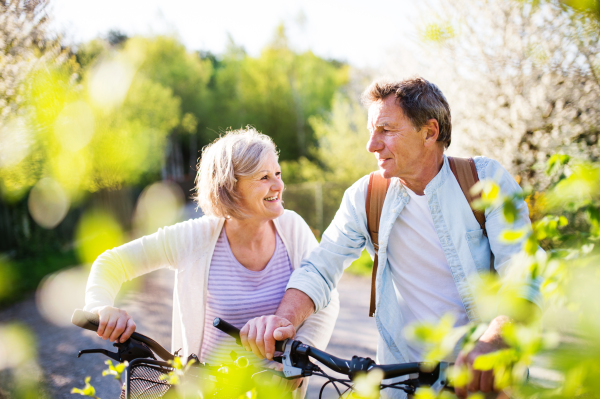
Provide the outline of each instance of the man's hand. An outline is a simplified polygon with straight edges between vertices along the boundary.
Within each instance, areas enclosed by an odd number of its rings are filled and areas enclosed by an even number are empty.
[[[91,310],[92,313],[98,314],[99,318],[99,324],[97,332],[98,336],[111,342],[125,342],[136,329],[136,324],[126,311],[110,306],[103,306]]]
[[[460,369],[466,366],[470,376],[469,383],[465,386],[455,386],[455,392],[458,398],[463,399],[467,398],[467,392],[476,392],[480,391],[486,393],[495,391],[493,370],[484,371],[475,369],[473,366],[475,360],[478,356],[486,354],[506,348],[506,345],[501,336],[501,330],[503,325],[509,321],[508,317],[504,316],[497,316],[490,324],[488,328],[485,332],[479,339],[474,348],[469,352],[461,352],[458,357],[455,363],[455,368]]]
[[[263,316],[251,320],[240,330],[240,337],[243,345],[246,350],[251,351],[260,358],[265,358],[272,360],[275,350],[275,340],[280,341],[294,337],[296,332],[295,327],[300,325],[304,320],[314,313],[315,308],[311,299],[304,292],[294,289],[288,289],[285,293],[275,315]]]
[[[295,329],[292,323],[287,319],[274,315],[263,316],[252,319],[241,329],[240,336],[242,344],[247,351],[252,351],[257,357],[272,360],[275,350],[275,342],[295,337]]]

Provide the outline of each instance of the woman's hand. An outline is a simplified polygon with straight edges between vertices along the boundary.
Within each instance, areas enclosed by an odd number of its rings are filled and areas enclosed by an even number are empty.
[[[136,329],[136,324],[126,311],[110,306],[105,306],[92,309],[91,312],[98,314],[99,318],[99,326],[97,332],[98,336],[104,339],[113,342],[118,342],[122,343],[126,341]]]

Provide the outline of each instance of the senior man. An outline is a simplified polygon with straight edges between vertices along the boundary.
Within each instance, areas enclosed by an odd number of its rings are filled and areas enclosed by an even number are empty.
[[[422,347],[405,339],[403,329],[412,323],[437,320],[450,311],[456,318],[456,327],[480,319],[475,289],[481,274],[489,272],[492,253],[495,269],[502,277],[507,271],[511,256],[519,251],[519,245],[507,245],[499,240],[500,232],[507,227],[500,207],[485,211],[486,237],[450,168],[448,158],[443,154],[451,141],[451,118],[449,105],[437,86],[420,77],[396,82],[374,82],[363,94],[363,101],[369,110],[367,129],[370,134],[366,149],[375,155],[383,177],[391,180],[383,206],[379,227],[378,271],[376,281],[376,323],[380,334],[377,353],[378,363],[385,364],[422,360]],[[358,258],[364,247],[373,257],[375,251],[367,226],[366,204],[369,176],[364,176],[346,191],[341,206],[319,245],[293,274],[276,314],[251,320],[242,330],[242,343],[259,356],[273,358],[274,341],[293,337],[297,326],[310,315],[326,306],[345,268]],[[470,353],[454,353],[455,363],[468,365],[473,377],[467,387],[468,391],[493,392],[493,373],[473,370],[473,361],[479,355],[497,350],[503,346],[501,328],[509,318],[500,314],[493,320]],[[518,192],[521,188],[497,161],[478,156],[474,160],[479,179],[493,178],[504,193]],[[519,218],[511,228],[529,225],[528,208],[523,200],[518,205]],[[522,293],[525,299],[536,303],[538,296],[534,286]],[[404,392],[392,391],[386,394],[391,397],[404,397]],[[468,396],[465,387],[456,389],[460,398]]]

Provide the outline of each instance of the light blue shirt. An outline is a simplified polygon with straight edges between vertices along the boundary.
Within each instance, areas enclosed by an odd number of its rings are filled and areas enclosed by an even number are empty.
[[[434,225],[467,315],[471,322],[481,321],[474,291],[483,274],[489,273],[491,250],[495,257],[494,267],[500,276],[504,276],[512,256],[521,251],[521,244],[508,245],[500,241],[500,234],[504,229],[530,226],[527,203],[521,200],[517,206],[519,217],[513,225],[507,225],[502,215],[502,207],[486,209],[486,228],[488,237],[485,236],[449,166],[445,155],[443,165],[437,175],[430,181],[425,190]],[[302,267],[294,271],[287,287],[301,290],[311,298],[317,311],[325,307],[330,299],[331,292],[337,285],[345,268],[357,259],[365,246],[370,255],[374,257],[374,248],[367,229],[365,204],[369,177],[365,175],[345,192],[341,205],[333,221],[324,233],[321,243],[302,263]],[[376,309],[375,318],[380,337],[378,348],[378,362],[382,364],[406,362],[408,358],[406,342],[402,332],[404,325],[392,279],[387,253],[392,226],[408,201],[408,193],[398,178],[392,178],[386,197],[380,222],[379,241],[379,263],[376,282]],[[474,157],[479,179],[493,179],[505,194],[520,192],[521,188],[508,172],[496,161],[483,157]],[[541,306],[541,297],[539,293],[539,281],[523,281],[521,296]]]

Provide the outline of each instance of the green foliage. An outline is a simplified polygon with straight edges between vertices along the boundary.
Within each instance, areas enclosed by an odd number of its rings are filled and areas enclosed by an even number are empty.
[[[89,376],[85,378],[85,385],[82,389],[76,388],[72,388],[71,393],[74,394],[79,394],[83,396],[93,397],[91,398],[99,399],[95,394],[95,389],[90,383],[91,377]]]
[[[37,288],[40,282],[46,275],[71,266],[78,265],[78,260],[75,251],[71,250],[65,251],[42,250],[38,251],[31,251],[34,253],[28,257],[13,259],[6,257],[0,257],[0,306],[6,306],[22,300],[33,290]]]
[[[313,164],[303,159],[296,161],[282,162],[282,170],[284,166],[288,172],[291,182],[314,181],[330,181],[343,182],[349,185],[353,183],[361,177],[377,169],[375,157],[366,151],[366,145],[368,138],[368,132],[366,128],[367,118],[367,113],[364,107],[341,93],[337,93],[334,97],[331,112],[325,116],[314,116],[310,118],[309,122],[315,132],[317,143],[310,151],[313,160]]]
[[[283,392],[279,386],[279,378],[274,376],[267,371],[261,371],[244,361],[240,361],[243,357],[239,358],[236,362],[218,367],[206,365],[210,370],[195,367],[195,361],[191,361],[184,365],[180,358],[176,357],[170,363],[174,370],[160,377],[176,388],[169,391],[169,398],[180,398],[201,396],[202,397],[214,397],[264,399],[274,398],[291,399],[291,392]]]
[[[309,52],[298,54],[289,49],[283,26],[280,26],[273,42],[264,49],[258,58],[250,57],[234,46],[224,56],[216,68],[212,86],[212,107],[207,126],[214,131],[228,127],[237,128],[251,124],[259,130],[272,137],[279,148],[282,160],[294,160],[301,156],[308,156],[308,148],[314,144],[314,133],[309,121],[310,116],[323,115],[331,108],[332,98],[338,89],[348,81],[348,67],[335,62],[327,61]]]
[[[176,356],[174,359],[169,361],[169,363],[173,369],[172,371],[165,375],[161,375],[160,379],[165,381],[172,385],[178,385],[180,382],[183,376],[196,361],[193,359],[188,361],[184,366],[181,361],[181,358]]]
[[[311,161],[306,158],[301,158],[295,161],[281,161],[283,177],[287,183],[298,183],[293,185],[288,185],[284,198],[287,206],[302,215],[309,225],[320,233],[328,226],[339,207],[344,191],[357,180],[377,168],[375,157],[367,152],[365,147],[368,139],[368,132],[366,128],[367,115],[364,108],[349,96],[339,93],[334,96],[332,111],[323,117],[317,116],[311,117],[309,121],[315,132],[317,143],[310,149]],[[327,193],[320,197],[308,188],[322,181],[322,191]],[[321,202],[323,213],[315,212],[310,204]],[[315,218],[315,214],[323,216]]]
[[[598,271],[599,253],[597,247],[598,204],[600,204],[599,165],[582,162],[558,155],[552,159],[548,166],[550,173],[560,176],[546,193],[545,209],[546,215],[535,222],[532,229],[510,230],[502,232],[502,239],[508,243],[522,243],[522,253],[516,257],[503,278],[493,275],[484,278],[477,296],[482,312],[488,320],[499,314],[508,315],[514,321],[503,326],[502,335],[507,348],[477,358],[473,367],[482,370],[494,370],[496,388],[509,388],[521,398],[571,398],[595,393],[599,390],[600,364],[597,349],[600,345],[597,335],[600,323],[595,315],[600,311],[597,287],[600,282]],[[426,324],[412,327],[412,338],[423,342],[429,346],[428,356],[432,359],[442,359],[452,346],[444,342],[449,336],[462,334],[467,326],[452,329],[452,320],[446,317],[437,325]],[[524,379],[526,368],[531,366],[539,355],[547,360],[543,366],[552,368],[564,377],[564,382],[556,386],[548,387],[526,384]],[[507,206],[523,199],[522,193],[506,197],[492,181],[482,181],[478,188],[483,193],[479,206]],[[523,287],[534,284],[541,282],[540,289],[546,303],[543,318],[536,317],[535,305],[522,299]],[[465,383],[465,370],[455,370],[454,382]],[[503,212],[507,223],[514,220],[514,212]],[[469,350],[467,341],[472,345],[475,341],[471,339],[461,343],[463,350]],[[549,249],[546,253],[539,250],[540,244]],[[469,331],[475,331],[482,326],[471,326]],[[428,390],[423,397],[430,397]]]
[[[344,272],[359,276],[371,277],[372,273],[373,260],[367,251],[363,250],[360,257],[351,264]]]
[[[103,376],[113,375],[116,380],[120,380],[121,376],[124,371],[128,366],[128,362],[126,361],[122,363],[118,363],[117,365],[113,365],[111,360],[104,361],[108,368],[109,369],[103,370],[102,375]]]

